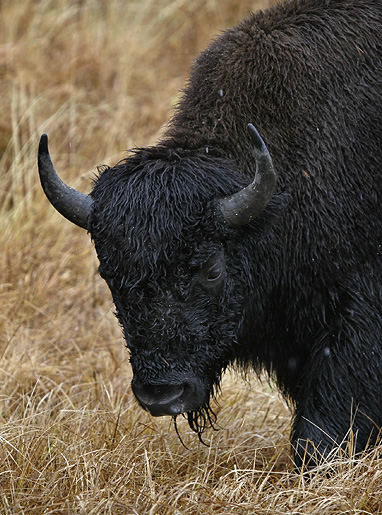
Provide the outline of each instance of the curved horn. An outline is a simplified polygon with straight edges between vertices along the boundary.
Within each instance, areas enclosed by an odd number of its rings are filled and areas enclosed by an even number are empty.
[[[254,147],[254,153],[256,160],[256,171],[254,180],[250,185],[235,193],[220,200],[221,211],[227,224],[232,227],[239,227],[247,223],[256,217],[266,208],[274,193],[276,185],[276,176],[271,157],[268,150],[258,132],[252,124],[248,124],[248,128]]]
[[[42,187],[48,199],[55,209],[61,213],[66,218],[81,228],[88,229],[88,219],[92,202],[91,197],[76,190],[66,185],[60,178],[55,170],[49,154],[48,145],[48,138],[46,134],[43,134],[40,140],[38,152],[38,166],[40,179]]]

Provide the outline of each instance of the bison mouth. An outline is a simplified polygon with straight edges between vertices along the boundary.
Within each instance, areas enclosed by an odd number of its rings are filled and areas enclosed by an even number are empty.
[[[203,444],[202,435],[206,428],[212,428],[216,430],[216,421],[217,417],[209,405],[209,395],[205,386],[198,378],[192,377],[181,383],[168,384],[156,384],[144,383],[134,376],[132,383],[132,389],[134,394],[142,408],[149,412],[153,416],[170,416],[173,418],[175,430],[180,440],[182,441],[179,434],[177,424],[177,416],[181,415],[187,418],[189,426],[198,436],[199,439]]]
[[[153,416],[174,416],[188,412],[198,410],[206,404],[206,394],[204,385],[200,380],[195,377],[191,377],[182,382],[172,383],[148,383],[140,381],[137,377],[134,377],[132,383],[133,392],[142,408],[149,412]]]

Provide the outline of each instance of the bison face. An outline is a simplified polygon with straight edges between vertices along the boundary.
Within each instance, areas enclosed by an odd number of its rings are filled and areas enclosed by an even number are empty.
[[[204,248],[193,249],[193,259],[170,263],[163,267],[159,277],[154,280],[147,279],[144,284],[138,281],[129,291],[112,289],[119,319],[123,327],[126,341],[131,353],[131,362],[134,374],[132,385],[134,393],[141,405],[153,415],[174,415],[199,409],[207,406],[213,386],[218,384],[221,372],[228,363],[237,339],[237,324],[232,319],[234,303],[230,299],[224,249],[210,243],[208,250]]]
[[[132,389],[141,406],[153,415],[176,415],[187,412],[193,421],[196,417],[195,413],[208,412],[210,396],[218,386],[221,373],[237,354],[237,347],[244,316],[248,285],[242,252],[243,247],[238,230],[227,227],[222,218],[216,215],[216,197],[227,193],[223,188],[233,191],[241,186],[231,168],[224,171],[224,163],[212,167],[206,158],[197,161],[193,158],[153,160],[144,154],[138,154],[118,167],[105,170],[98,179],[92,194],[93,204],[89,227],[100,262],[100,273],[110,287],[116,308],[116,314],[124,332],[134,374]]]
[[[125,262],[132,270],[124,272],[124,285],[109,275],[101,259],[100,272],[110,286],[117,311],[117,316],[123,328],[134,374],[132,386],[135,395],[142,407],[155,416],[177,414],[208,409],[210,395],[218,384],[222,372],[234,357],[244,311],[241,301],[246,288],[239,274],[232,271],[223,245],[212,242],[208,244],[191,246],[185,242],[183,252],[178,248],[168,263],[156,264],[156,270],[137,268],[130,259]],[[192,253],[188,260],[183,254]]]

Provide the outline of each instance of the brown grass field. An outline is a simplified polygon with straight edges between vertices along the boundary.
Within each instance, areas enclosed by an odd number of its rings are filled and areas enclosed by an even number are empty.
[[[59,216],[43,196],[37,176],[36,153],[40,134],[47,131],[56,167],[67,182],[87,193],[97,164],[117,162],[128,148],[155,143],[184,84],[193,59],[217,31],[238,21],[252,10],[265,7],[272,2],[234,0],[0,0],[0,388],[0,514],[144,514],[175,515],[198,514],[382,514],[382,449],[372,450],[359,459],[343,456],[307,477],[294,472],[289,443],[291,413],[271,383],[233,372],[225,376],[216,409],[220,431],[207,431],[204,447],[182,419],[178,427],[185,446],[178,440],[170,419],[154,419],[138,407],[130,388],[131,373],[128,354],[114,316],[110,293],[98,275],[95,253],[88,235]]]

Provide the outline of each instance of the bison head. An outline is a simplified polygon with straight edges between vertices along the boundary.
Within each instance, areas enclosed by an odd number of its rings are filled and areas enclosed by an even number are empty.
[[[241,354],[238,348],[252,288],[250,265],[242,239],[243,227],[263,211],[273,196],[275,185],[275,174],[268,151],[254,127],[249,125],[250,133],[254,146],[254,182],[245,187],[245,175],[237,170],[234,162],[205,153],[160,146],[139,150],[113,168],[104,168],[96,180],[92,193],[88,196],[71,189],[61,181],[55,172],[49,156],[46,136],[42,137],[39,150],[39,171],[43,188],[52,205],[67,218],[90,232],[100,263],[99,272],[110,288],[116,308],[116,314],[124,332],[134,374],[132,388],[141,406],[155,416],[187,413],[191,427],[199,432],[210,418],[209,399],[218,386],[222,371]]]

